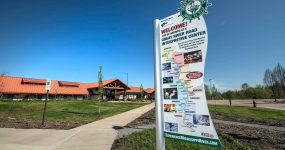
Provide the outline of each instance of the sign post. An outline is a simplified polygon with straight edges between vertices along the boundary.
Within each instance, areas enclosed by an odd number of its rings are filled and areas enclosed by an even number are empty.
[[[51,86],[51,81],[47,81],[46,84],[46,92],[47,90],[46,96],[46,100],[45,101],[43,114],[42,119],[42,126],[44,126],[46,112],[47,102],[49,98],[49,93]]]
[[[163,135],[164,135],[163,126],[163,113],[162,94],[162,87],[161,72],[161,68],[160,55],[161,57],[160,48],[160,22],[157,18],[155,21],[154,19],[154,45],[155,67],[154,65],[155,71],[154,69],[155,75],[155,95],[156,121],[156,149],[159,150],[165,150],[165,143]]]
[[[215,129],[208,109],[204,85],[204,69],[208,43],[208,34],[206,24],[202,15],[206,13],[209,5],[208,0],[183,0],[179,12],[163,19],[154,21],[154,38],[155,60],[155,78],[156,100],[156,134],[157,150],[165,150],[164,138],[168,138],[216,147],[221,147],[221,143]]]

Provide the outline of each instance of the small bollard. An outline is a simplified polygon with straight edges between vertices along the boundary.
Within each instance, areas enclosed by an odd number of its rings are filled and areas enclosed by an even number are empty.
[[[253,107],[256,108],[256,103],[254,99],[253,102]]]

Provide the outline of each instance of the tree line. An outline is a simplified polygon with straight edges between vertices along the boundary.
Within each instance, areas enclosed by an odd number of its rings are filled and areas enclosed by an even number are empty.
[[[213,85],[214,86],[210,87],[207,85],[205,85],[205,89],[207,98],[209,100],[214,99],[212,100],[219,99],[275,99],[276,102],[278,98],[279,99],[284,99],[285,97],[285,69],[281,64],[277,64],[272,70],[270,69],[266,69],[263,79],[263,85],[258,85],[254,87],[252,87],[247,83],[243,83],[240,90],[230,90],[223,92],[219,92],[217,88]]]

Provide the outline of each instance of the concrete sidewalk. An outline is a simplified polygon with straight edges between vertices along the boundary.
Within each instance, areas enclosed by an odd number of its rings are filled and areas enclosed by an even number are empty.
[[[0,128],[0,150],[92,150],[107,150],[111,149],[113,141],[117,138],[117,131],[112,128],[114,126],[124,126],[127,124],[153,108],[154,108],[154,103],[123,113],[107,118],[85,125],[69,130],[60,130],[38,129],[18,129]]]

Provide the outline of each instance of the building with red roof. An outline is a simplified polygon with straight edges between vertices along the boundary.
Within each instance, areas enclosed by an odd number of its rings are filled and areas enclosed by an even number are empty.
[[[24,78],[20,77],[2,76],[0,78],[0,93],[3,99],[42,99],[46,98],[46,90],[45,88],[46,80],[44,79]],[[51,88],[49,94],[51,99],[60,99],[69,98],[82,99],[89,98],[94,99],[98,99],[100,96],[98,92],[99,82],[87,83],[73,82],[65,81],[51,80]],[[107,80],[103,81],[103,90],[104,88],[103,98],[110,100],[114,99],[118,99],[123,96],[119,93],[126,93],[126,91],[131,89],[124,83],[118,79]]]
[[[150,88],[146,89],[142,89],[141,87],[131,86],[129,86],[130,89],[126,91],[126,98],[129,99],[136,99],[140,98],[152,100],[154,99],[154,93],[155,95],[154,89]],[[143,97],[141,97],[142,95],[143,93]]]
[[[130,89],[126,91],[126,98],[129,99],[136,99],[141,98],[141,93],[142,95],[143,89],[140,87],[130,86],[129,85]]]
[[[148,88],[144,90],[145,94],[147,99],[154,100],[155,98],[155,89],[151,88]]]

